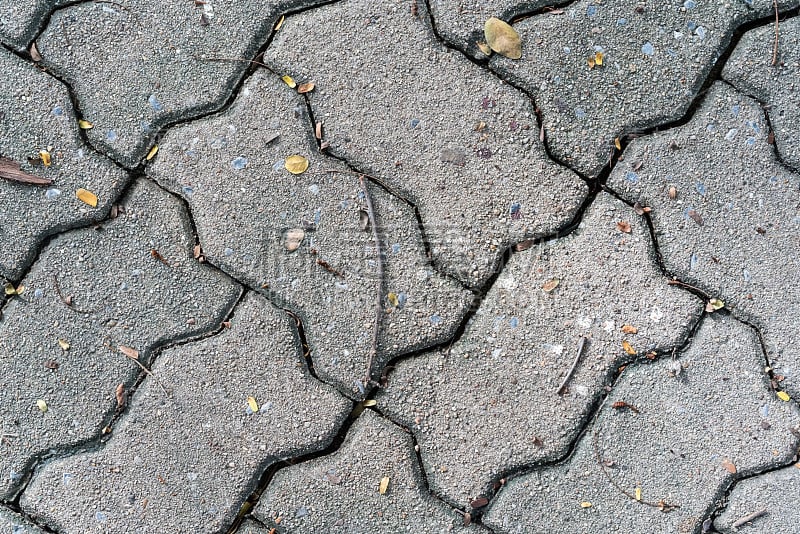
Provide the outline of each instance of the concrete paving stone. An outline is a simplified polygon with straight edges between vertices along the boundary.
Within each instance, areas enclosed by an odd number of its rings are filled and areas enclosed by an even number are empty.
[[[24,172],[53,180],[52,186],[37,186],[0,179],[0,249],[4,250],[0,258],[0,276],[17,280],[35,256],[38,247],[45,237],[74,226],[99,220],[107,215],[113,201],[127,181],[127,174],[107,159],[94,152],[80,139],[77,121],[67,90],[60,82],[0,47],[0,128],[4,134],[0,138],[0,156],[17,162]],[[92,191],[99,199],[94,208],[76,198],[76,191],[81,188]],[[28,158],[39,158],[42,150],[49,151],[51,159],[51,167],[29,162]]]
[[[669,285],[655,263],[646,224],[630,207],[602,193],[588,209],[579,228],[567,237],[513,255],[459,341],[447,351],[434,352],[400,362],[389,378],[388,387],[377,397],[380,409],[415,433],[432,492],[460,506],[489,493],[493,482],[510,472],[538,462],[553,461],[565,455],[617,368],[635,358],[623,345],[643,359],[648,351],[666,351],[683,341],[702,312],[702,303],[689,293]],[[575,357],[581,336],[590,338],[565,394],[556,393]]]
[[[192,256],[193,235],[181,202],[146,180],[135,183],[122,203],[125,214],[97,229],[76,230],[56,237],[45,249],[22,283],[25,292],[6,303],[0,323],[0,375],[4,384],[0,391],[0,425],[13,438],[0,442],[0,498],[9,499],[15,493],[33,462],[43,455],[54,454],[97,437],[116,406],[115,391],[118,383],[132,384],[141,369],[116,348],[120,345],[138,350],[140,362],[146,365],[154,347],[170,342],[190,338],[217,328],[240,294],[240,288],[223,274],[200,264]],[[60,298],[72,299],[70,308]],[[151,256],[155,250],[165,261]]]
[[[726,490],[737,478],[784,464],[794,456],[798,441],[791,431],[800,421],[800,413],[795,405],[777,400],[770,388],[768,376],[763,371],[764,358],[756,333],[727,314],[707,316],[689,348],[676,359],[682,370],[676,377],[669,374],[674,363],[668,358],[649,365],[629,366],[610,394],[597,418],[582,438],[569,461],[509,479],[484,516],[484,523],[498,533],[556,532],[571,533],[606,532],[629,533],[698,533]],[[658,509],[660,503],[679,507],[666,512]]]
[[[281,532],[304,533],[333,532],[337,531],[359,534],[379,532],[467,532],[486,532],[475,524],[465,527],[463,516],[429,495],[417,463],[411,438],[398,427],[368,409],[354,423],[341,446],[335,453],[280,470],[262,496],[254,515],[266,525],[279,527]],[[378,490],[387,476],[389,483],[383,495]]]
[[[164,350],[151,370],[172,395],[167,397],[157,383],[148,378],[131,399],[129,410],[105,447],[98,451],[81,453],[46,464],[36,475],[20,502],[23,509],[60,532],[222,532],[232,523],[241,505],[256,485],[262,469],[268,463],[318,450],[328,445],[351,410],[351,402],[331,388],[312,378],[301,361],[302,354],[291,317],[251,292],[235,310],[230,327],[213,337]],[[248,404],[250,396],[256,401],[256,412]]]
[[[358,178],[335,160],[317,153],[302,98],[274,75],[262,70],[248,79],[236,101],[226,112],[172,129],[162,141],[160,152],[147,172],[166,187],[185,197],[191,207],[205,255],[214,265],[256,288],[263,288],[273,299],[302,317],[318,375],[360,396],[358,382],[364,379],[376,321],[378,293],[382,294],[378,354],[372,370],[378,373],[388,359],[406,351],[446,341],[453,334],[473,297],[455,281],[435,273],[428,262],[413,209],[376,186],[367,186],[382,236],[385,281],[381,287],[373,233],[361,223],[367,212],[366,200]],[[298,153],[310,159],[309,171],[292,176],[284,167],[285,157]],[[296,250],[286,248],[293,229],[302,240]]]
[[[67,0],[26,0],[20,1],[0,0],[0,42],[15,49],[22,50],[26,49],[28,44],[34,37],[47,14],[56,6],[63,4]]]
[[[316,90],[308,95],[315,120],[323,123],[324,137],[332,153],[376,177],[417,206],[430,241],[433,259],[442,269],[474,287],[481,286],[494,272],[505,248],[534,235],[549,234],[569,223],[587,192],[587,186],[575,174],[549,160],[539,139],[531,100],[462,56],[443,47],[435,38],[425,18],[413,18],[407,5],[388,0],[372,1],[354,0],[334,3],[287,18],[264,57],[279,72],[316,83]]]
[[[255,521],[249,519],[244,521],[237,531],[236,530],[237,534],[270,534],[270,529],[265,527],[259,523]]]
[[[58,10],[37,41],[43,64],[67,81],[76,95],[85,119],[93,123],[94,128],[85,132],[93,144],[126,166],[135,167],[144,157],[161,128],[176,121],[188,119],[218,108],[227,100],[248,66],[247,61],[209,61],[201,58],[220,57],[247,60],[253,57],[285,10],[311,6],[324,0],[274,0],[263,2],[245,2],[230,0],[195,2],[87,2]]]
[[[0,507],[0,531],[13,534],[45,534],[42,530],[19,514],[16,513],[6,508]]]
[[[800,341],[796,318],[800,312],[800,259],[795,252],[800,219],[798,211],[800,177],[776,161],[762,110],[759,103],[739,93],[729,85],[719,82],[713,86],[692,120],[684,126],[635,140],[626,151],[625,161],[616,167],[608,182],[611,187],[630,200],[652,208],[651,214],[666,268],[683,281],[701,288],[712,296],[721,299],[737,316],[757,326],[765,339],[771,364],[781,381],[781,387],[797,398],[800,394],[800,356],[795,349]],[[669,197],[670,186],[675,188],[675,200]]]
[[[677,119],[685,114],[716,60],[728,45],[735,29],[745,22],[771,15],[773,8],[772,0],[738,0],[722,3],[709,1],[673,0],[649,4],[636,0],[624,0],[606,4],[593,0],[582,0],[564,8],[564,15],[545,14],[526,19],[514,25],[523,42],[523,57],[517,61],[497,56],[491,60],[490,66],[503,77],[517,84],[533,96],[542,112],[549,147],[553,155],[573,168],[588,175],[597,175],[610,157],[615,137]],[[603,54],[603,65],[591,68],[589,62],[598,52]],[[778,3],[781,8],[794,7],[795,1],[783,0]]]
[[[714,522],[715,529],[724,534],[730,534],[742,530],[750,534],[766,534],[784,531],[800,524],[800,510],[797,505],[797,497],[800,493],[800,463],[793,466],[743,480],[738,482],[731,493],[726,508]],[[735,528],[734,524],[739,520],[761,510],[766,510],[766,513],[753,520],[747,527]]]
[[[757,98],[768,106],[767,110],[774,133],[776,147],[783,161],[792,167],[796,172],[800,172],[800,18],[796,17],[779,23],[779,32],[778,65],[772,66],[775,32],[774,25],[764,26],[746,33],[726,64],[721,76],[743,92]]]

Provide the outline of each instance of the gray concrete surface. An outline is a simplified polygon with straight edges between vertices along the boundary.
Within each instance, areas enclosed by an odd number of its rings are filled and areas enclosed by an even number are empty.
[[[159,183],[183,196],[192,208],[204,253],[211,263],[269,294],[272,298],[304,319],[316,371],[343,389],[363,398],[363,382],[373,341],[375,322],[379,320],[378,355],[372,366],[378,372],[392,356],[445,341],[453,334],[473,296],[454,281],[432,271],[412,209],[376,186],[365,183],[381,238],[381,258],[375,253],[375,239],[369,221],[367,199],[359,178],[338,162],[317,152],[302,98],[275,75],[262,69],[247,81],[239,97],[226,112],[175,129],[165,136],[160,153],[148,171]],[[296,153],[310,159],[309,169],[301,175],[293,175],[284,168],[285,158]],[[303,239],[296,250],[287,249],[287,238],[293,230]]]
[[[791,166],[796,172],[800,172],[800,21],[795,18],[784,22],[779,28],[778,49],[775,48],[775,27],[761,27],[746,33],[726,64],[722,76],[742,92],[756,98],[764,105],[774,133],[774,140],[778,153],[784,163]],[[774,54],[776,65],[772,65]]]
[[[17,281],[33,260],[46,237],[80,225],[86,225],[105,217],[128,180],[128,176],[109,160],[95,153],[81,140],[74,110],[65,87],[57,81],[4,49],[0,50],[0,122],[3,134],[0,138],[0,157],[13,160],[24,172],[53,181],[51,185],[34,187],[0,179],[0,212],[4,214],[0,226],[0,276]],[[97,206],[93,207],[76,198],[76,191],[83,188],[97,195]],[[41,162],[40,150],[50,153],[50,167],[45,167]]]
[[[518,62],[495,55],[490,66],[504,77],[516,83],[534,97],[542,112],[549,147],[557,158],[587,175],[596,175],[607,162],[614,147],[614,138],[678,119],[685,114],[707,75],[727,46],[736,27],[754,18],[770,16],[774,3],[769,0],[740,0],[731,2],[679,1],[644,3],[637,0],[624,0],[605,5],[592,0],[583,0],[567,6],[560,15],[544,14],[526,19],[514,25],[524,43],[523,56]],[[598,52],[604,53],[603,65],[591,68],[588,61]],[[781,8],[795,7],[796,1],[779,1]]]
[[[797,229],[800,222],[797,211],[799,177],[776,161],[760,104],[723,83],[717,83],[711,90],[691,121],[685,126],[636,140],[630,146],[624,163],[617,167],[609,180],[609,185],[630,200],[652,207],[653,221],[666,267],[683,281],[700,287],[712,296],[719,298],[739,317],[758,325],[769,350],[769,360],[780,386],[792,396],[800,396],[800,360],[795,348],[799,340],[796,317],[800,310],[800,267],[795,249]],[[670,199],[669,187],[675,187],[676,198]]]
[[[567,462],[510,478],[483,519],[497,533],[556,532],[683,533],[700,532],[705,517],[736,478],[791,462],[797,450],[799,438],[790,431],[800,425],[800,413],[795,405],[778,400],[770,391],[768,377],[763,370],[764,358],[756,333],[727,315],[706,317],[687,351],[676,357],[682,372],[672,377],[672,359],[627,368]],[[616,403],[625,403],[624,407],[614,408]]]
[[[667,352],[684,340],[701,313],[703,304],[690,294],[669,285],[656,267],[646,225],[634,211],[605,193],[593,202],[580,227],[568,237],[513,255],[460,340],[447,350],[403,361],[389,377],[389,386],[378,398],[380,408],[414,432],[432,490],[454,504],[465,506],[478,497],[491,495],[492,483],[508,473],[535,463],[556,460],[565,455],[618,367],[652,351]],[[576,356],[580,338],[589,338],[579,362],[561,395],[557,392]],[[621,232],[616,225],[622,221],[630,223],[630,233]],[[559,280],[556,288],[547,292],[546,283]],[[629,354],[622,345],[627,342],[636,355]],[[637,334],[624,333],[632,326]]]
[[[797,495],[800,495],[800,463],[793,466],[748,478],[737,483],[730,495],[728,505],[720,516],[714,520],[714,526],[721,532],[725,534],[741,531],[753,534],[777,532],[782,530],[786,524],[793,525],[800,525],[800,517],[797,505]],[[766,512],[749,521],[739,522],[762,510]]]
[[[367,409],[355,422],[342,446],[333,454],[279,471],[261,501],[255,515],[266,525],[279,525],[283,531],[313,533],[327,531],[365,533],[387,531],[398,532],[482,532],[481,528],[471,525],[465,528],[463,517],[428,494],[421,480],[421,472],[414,455],[407,452],[413,447],[411,438],[398,427]],[[382,493],[381,487],[387,476],[388,482]]]
[[[218,328],[239,295],[241,288],[226,276],[198,263],[192,256],[191,233],[181,203],[149,182],[139,181],[120,202],[126,213],[99,229],[90,228],[66,233],[53,240],[22,282],[26,290],[6,303],[0,325],[0,374],[4,382],[0,394],[0,416],[4,436],[0,467],[0,497],[10,499],[19,489],[31,467],[41,457],[59,453],[100,436],[116,406],[115,391],[120,382],[129,387],[140,373],[138,364],[117,349],[121,346],[138,350],[140,364],[148,365],[153,348],[200,335]],[[169,266],[151,256],[151,250],[158,250]]]
[[[324,6],[287,19],[264,57],[277,72],[289,74],[298,80],[315,80],[317,88],[308,98],[316,121],[322,122],[330,151],[382,181],[417,206],[431,244],[433,259],[443,270],[477,288],[492,275],[505,248],[529,237],[555,232],[571,220],[586,193],[586,186],[575,174],[547,159],[539,139],[533,106],[526,97],[461,56],[436,43],[424,18],[415,18],[395,2],[384,0],[375,2],[349,1]],[[316,42],[326,42],[324,53],[311,53]]]
[[[795,532],[798,523],[796,475],[800,449],[797,337],[800,309],[798,266],[797,0],[568,1],[306,0],[172,2],[0,0],[0,156],[53,181],[48,187],[0,181],[0,531],[49,533],[192,532],[283,534],[298,532],[512,532],[729,533],[746,514],[768,509],[739,531]],[[489,17],[509,21],[521,36],[521,59],[489,58],[477,48]],[[303,156],[309,167],[295,175],[285,167],[288,156]],[[79,188],[99,197],[95,208],[78,199]]]
[[[251,292],[235,310],[228,329],[213,338],[164,350],[151,370],[158,381],[148,380],[131,398],[128,414],[101,450],[81,453],[46,464],[37,474],[20,503],[24,510],[60,532],[83,533],[97,529],[112,532],[218,532],[231,523],[243,501],[256,485],[258,468],[274,461],[321,449],[332,439],[351,407],[351,403],[332,389],[311,378],[302,363],[302,354],[291,318]],[[248,397],[255,398],[255,413],[248,404]],[[60,504],[71,500],[69,508]]]

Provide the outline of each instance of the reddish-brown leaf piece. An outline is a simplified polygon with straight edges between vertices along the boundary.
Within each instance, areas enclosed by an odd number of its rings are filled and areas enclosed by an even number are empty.
[[[470,506],[474,509],[480,508],[486,506],[489,502],[488,498],[484,497],[480,497],[476,499],[472,501],[471,500]]]
[[[618,221],[616,224],[616,229],[621,232],[626,233],[631,233],[631,225],[626,221]]]
[[[722,461],[722,465],[729,473],[734,474],[737,472],[737,468],[733,462],[726,458]]]
[[[695,222],[700,226],[704,226],[704,222],[702,218],[698,212],[691,208],[688,212],[688,216]]]
[[[118,350],[126,356],[134,360],[138,360],[139,356],[139,352],[137,350],[130,347],[119,345]]]
[[[10,181],[35,185],[51,185],[53,180],[36,176],[25,172],[20,169],[20,165],[14,161],[8,158],[0,157],[0,177]]]
[[[125,389],[124,382],[117,385],[115,392],[115,396],[117,404],[117,409],[121,409],[124,407],[126,399]]]

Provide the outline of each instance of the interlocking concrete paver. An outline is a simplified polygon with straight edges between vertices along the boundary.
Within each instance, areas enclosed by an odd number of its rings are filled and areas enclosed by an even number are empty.
[[[799,344],[797,317],[800,312],[800,261],[796,252],[796,235],[800,221],[797,210],[799,177],[775,160],[763,113],[758,103],[721,82],[714,85],[691,121],[683,127],[635,140],[628,148],[625,164],[618,165],[609,179],[609,185],[629,199],[651,207],[653,221],[666,267],[683,281],[698,286],[721,300],[738,316],[756,325],[764,337],[775,373],[786,378],[781,384],[793,397],[800,395],[800,359],[795,348]],[[669,197],[670,187],[674,187],[676,199]]]
[[[634,0],[626,0],[605,4],[590,0],[581,0],[564,9],[564,15],[544,14],[526,19],[514,25],[523,42],[523,58],[515,61],[498,56],[491,60],[491,66],[503,76],[517,83],[533,96],[542,111],[545,130],[552,153],[573,168],[595,176],[607,162],[613,149],[615,137],[677,119],[685,114],[717,59],[730,42],[734,30],[746,21],[768,16],[774,8],[771,0],[741,0],[723,3],[688,0],[649,4]],[[599,52],[603,54],[602,66],[591,68],[588,60]],[[793,7],[797,2],[784,0],[778,3],[781,8]]]
[[[747,534],[767,534],[786,530],[787,525],[800,525],[800,511],[797,505],[797,497],[800,493],[800,465],[796,465],[743,480],[737,483],[730,495],[728,504],[720,516],[715,519],[714,526],[722,534],[729,534],[740,531],[733,525],[738,521],[758,511],[767,510],[764,514],[755,519],[746,528]]]
[[[305,319],[306,333],[313,355],[315,368],[323,379],[335,381],[340,387],[360,395],[358,383],[364,379],[376,320],[378,294],[382,294],[377,358],[372,369],[377,373],[388,359],[403,352],[445,341],[452,335],[473,296],[454,281],[434,273],[425,256],[424,245],[412,209],[378,187],[367,185],[382,238],[381,249],[385,257],[385,282],[381,286],[373,233],[361,223],[369,208],[359,179],[335,160],[319,154],[314,146],[303,100],[274,75],[262,70],[249,78],[235,103],[224,113],[175,128],[165,136],[159,156],[147,170],[160,183],[183,196],[191,206],[203,249],[210,261],[232,275],[268,292],[273,298]],[[303,154],[311,161],[308,172],[294,176],[283,167],[286,156]],[[287,237],[295,229],[303,238],[297,250],[287,250]]]
[[[25,49],[29,41],[34,38],[37,30],[47,13],[56,5],[62,4],[67,0],[29,0],[15,1],[5,0],[0,2],[0,42],[19,50]]]
[[[267,525],[277,525],[277,516],[282,531],[295,533],[342,532],[361,533],[386,532],[485,532],[482,528],[472,525],[465,528],[462,516],[429,495],[415,458],[412,439],[398,427],[367,409],[354,423],[341,447],[331,455],[286,468],[278,472],[264,494],[255,512],[256,517]],[[388,485],[384,494],[380,494],[380,484],[388,476]]]
[[[714,503],[736,477],[786,463],[794,454],[799,440],[788,430],[800,422],[797,406],[778,400],[770,390],[768,377],[763,371],[763,355],[756,333],[729,316],[705,319],[688,350],[677,359],[683,369],[677,377],[669,376],[670,359],[626,369],[593,425],[586,431],[570,461],[511,479],[484,516],[484,522],[497,533],[550,532],[688,533],[701,531],[701,524],[714,509]],[[660,510],[658,503],[680,506],[666,513]],[[616,403],[628,403],[615,410]]]
[[[311,377],[302,365],[302,355],[291,317],[270,305],[264,298],[250,293],[236,309],[229,329],[204,340],[168,349],[160,354],[152,371],[172,394],[169,398],[151,378],[146,380],[130,401],[129,412],[102,451],[82,453],[52,462],[39,471],[21,500],[22,508],[62,532],[220,532],[229,526],[250,491],[255,487],[263,464],[320,449],[330,442],[351,409],[351,402]],[[256,400],[256,412],[247,405],[250,396]],[[72,503],[68,508],[61,504],[68,500]]]
[[[722,75],[742,92],[755,97],[768,106],[767,110],[774,133],[776,147],[784,162],[793,167],[796,172],[800,172],[800,18],[795,17],[779,24],[779,43],[777,59],[777,65],[772,65],[774,48],[775,30],[774,25],[761,27],[746,33],[726,64]]]
[[[99,220],[107,214],[113,201],[127,181],[127,174],[107,159],[95,153],[80,139],[77,121],[67,90],[61,83],[0,47],[0,128],[4,134],[0,138],[0,156],[18,163],[23,171],[54,181],[51,186],[33,186],[0,179],[0,259],[0,276],[17,280],[35,256],[37,247],[48,236],[74,226]],[[92,191],[98,198],[98,204],[94,208],[76,198],[76,191],[81,188]],[[51,166],[29,163],[28,158],[39,158],[42,150],[50,152]]]
[[[4,432],[15,436],[0,442],[0,498],[11,498],[32,462],[40,455],[68,448],[95,438],[115,409],[115,389],[119,383],[131,384],[140,371],[136,363],[117,350],[118,345],[138,349],[141,363],[146,364],[153,348],[174,340],[187,339],[217,327],[240,294],[239,287],[221,273],[202,265],[192,257],[192,231],[180,202],[147,180],[135,183],[122,203],[125,214],[99,229],[76,230],[55,238],[44,251],[22,282],[26,290],[6,304],[0,324],[0,375],[4,384],[0,391],[0,419]],[[164,262],[150,254],[157,250]],[[71,300],[71,307],[61,300]]]
[[[532,236],[551,233],[570,223],[588,189],[575,174],[547,159],[543,145],[539,142],[534,111],[528,98],[456,52],[449,51],[438,43],[424,20],[412,17],[407,8],[389,0],[374,1],[352,0],[320,7],[288,18],[264,56],[278,72],[291,74],[296,80],[315,80],[317,89],[308,95],[315,120],[324,123],[324,135],[330,151],[388,184],[398,194],[415,202],[430,240],[433,259],[445,271],[474,286],[480,286],[494,273],[505,247]],[[325,43],[323,52],[318,50],[318,43]]]
[[[137,165],[148,151],[148,146],[162,127],[169,123],[190,118],[220,107],[231,94],[247,67],[247,62],[267,38],[281,11],[315,4],[323,0],[248,2],[221,0],[201,2],[123,2],[87,2],[57,11],[37,42],[43,65],[57,73],[69,83],[78,99],[84,118],[95,125],[86,133],[93,144],[128,167]],[[232,58],[232,61],[207,61],[212,57]]]
[[[4,508],[0,507],[0,531],[13,534],[43,534],[43,531],[20,515]]]
[[[646,224],[633,210],[604,193],[593,202],[578,229],[567,237],[513,255],[460,340],[447,351],[435,352],[399,363],[389,378],[388,388],[378,398],[380,408],[412,430],[417,437],[424,466],[434,492],[462,505],[489,491],[493,481],[508,473],[536,462],[551,461],[564,456],[616,368],[634,357],[623,348],[624,342],[641,357],[653,349],[666,350],[682,342],[701,313],[703,303],[690,294],[668,285],[655,263]],[[564,396],[556,393],[574,358],[581,335],[591,338]],[[554,290],[546,284],[558,281]]]

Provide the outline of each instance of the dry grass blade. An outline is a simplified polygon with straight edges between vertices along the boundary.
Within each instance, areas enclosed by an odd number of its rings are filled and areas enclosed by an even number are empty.
[[[364,194],[370,224],[372,228],[376,251],[376,258],[378,281],[379,285],[377,293],[376,308],[376,314],[370,351],[368,357],[364,385],[367,386],[371,381],[372,368],[377,349],[377,343],[382,315],[382,295],[384,279],[382,249],[371,197],[366,182],[365,176],[361,175],[359,178],[362,190]]]
[[[775,13],[775,36],[773,48],[772,62],[771,63],[774,67],[777,63],[778,50],[779,40],[779,13],[778,9],[777,0],[773,0],[773,4]]]
[[[53,180],[33,175],[25,172],[20,169],[20,165],[14,161],[8,158],[0,157],[0,177],[10,181],[35,185],[51,185]]]

